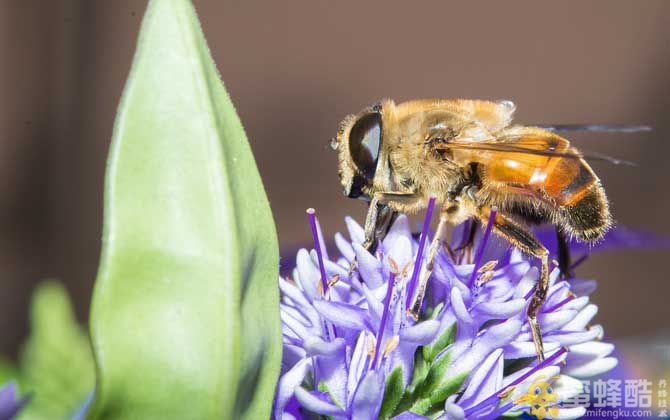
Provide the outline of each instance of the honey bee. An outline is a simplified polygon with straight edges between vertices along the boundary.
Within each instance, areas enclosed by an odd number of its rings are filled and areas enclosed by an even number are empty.
[[[438,227],[429,249],[425,271],[407,314],[417,318],[436,256],[445,239],[447,226],[473,219],[487,226],[492,211],[496,209],[492,230],[525,253],[541,260],[540,276],[527,310],[527,315],[538,358],[544,360],[542,338],[537,315],[547,295],[549,270],[549,252],[526,227],[531,224],[552,223],[562,237],[567,236],[588,242],[600,240],[612,225],[608,201],[600,181],[581,153],[564,138],[547,128],[511,125],[515,106],[511,101],[449,100],[413,100],[397,104],[390,100],[385,100],[343,120],[331,145],[338,153],[340,179],[346,196],[369,201],[365,225],[365,247],[372,252],[378,240],[382,239],[398,213],[412,214],[425,208],[431,196],[440,206]]]

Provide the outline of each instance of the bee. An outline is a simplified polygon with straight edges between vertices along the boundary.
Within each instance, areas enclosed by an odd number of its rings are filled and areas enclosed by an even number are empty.
[[[413,100],[397,104],[390,100],[384,100],[344,119],[331,145],[338,155],[340,180],[346,196],[367,201],[369,205],[365,223],[365,247],[373,253],[377,241],[383,238],[398,213],[412,214],[424,209],[431,196],[440,207],[438,226],[427,256],[426,270],[420,280],[408,314],[417,319],[437,252],[444,244],[448,224],[454,225],[473,219],[486,226],[494,210],[492,230],[523,252],[541,260],[540,276],[527,310],[527,316],[538,358],[544,360],[542,338],[537,315],[547,295],[549,271],[549,252],[528,229],[528,225],[550,223],[556,227],[560,238],[567,236],[586,242],[599,241],[613,224],[606,195],[599,179],[580,152],[550,127],[511,125],[515,106],[511,101],[453,100]]]

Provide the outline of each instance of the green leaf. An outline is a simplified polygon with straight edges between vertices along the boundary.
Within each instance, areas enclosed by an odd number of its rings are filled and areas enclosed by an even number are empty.
[[[96,392],[89,419],[157,419],[174,418],[207,419],[268,419],[281,359],[281,331],[278,306],[278,245],[270,207],[247,138],[210,55],[192,4],[186,0],[151,0],[144,18],[136,53],[117,116],[106,176],[103,251],[92,304],[91,330],[98,375]]]
[[[436,356],[447,347],[455,341],[457,324],[455,321],[451,326],[444,331],[437,339],[430,344],[422,347],[423,357],[427,362],[432,363]]]
[[[414,366],[413,371],[412,378],[408,387],[407,391],[411,393],[424,381],[429,371],[430,365],[424,358],[421,349],[417,349],[415,353],[414,362]]]
[[[419,414],[423,414],[432,406],[431,395],[440,385],[443,380],[451,359],[451,354],[448,353],[430,365],[426,376],[423,382],[417,386],[412,399],[413,401],[410,411]]]
[[[381,419],[387,419],[391,417],[398,406],[403,395],[404,390],[403,383],[403,375],[402,368],[398,365],[387,378],[381,407],[379,417]]]
[[[38,287],[33,296],[30,318],[31,332],[21,351],[20,358],[19,381],[23,393],[30,393],[34,397],[21,413],[19,420],[69,418],[79,407],[93,389],[95,384],[94,367],[89,341],[84,331],[75,318],[68,296],[63,286],[54,282],[45,282]]]
[[[456,376],[447,377],[446,375],[451,359],[451,353],[447,353],[437,360],[431,365],[425,380],[415,391],[414,401],[410,411],[419,414],[425,414],[437,405],[443,404],[446,398],[458,391],[468,375],[464,374]]]
[[[440,314],[444,307],[444,302],[440,302],[434,307],[428,307],[425,312],[424,317],[427,319],[434,319]]]
[[[424,360],[420,347],[415,353],[412,377],[409,384],[404,393],[398,405],[395,410],[394,415],[397,415],[410,409],[416,398],[415,392],[424,381],[428,373],[430,365]]]
[[[459,375],[443,379],[436,388],[431,392],[430,397],[430,402],[434,405],[438,404],[442,405],[447,398],[452,395],[458,392],[468,375],[467,372]]]

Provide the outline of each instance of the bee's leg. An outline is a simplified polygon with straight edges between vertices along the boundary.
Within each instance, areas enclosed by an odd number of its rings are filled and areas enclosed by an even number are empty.
[[[535,288],[534,292],[527,310],[527,316],[536,350],[537,356],[540,361],[544,360],[543,342],[540,329],[537,318],[537,315],[546,298],[547,291],[549,284],[549,254],[547,249],[529,232],[524,228],[498,212],[494,224],[494,230],[523,252],[535,256],[541,260],[541,269],[540,278]],[[490,212],[487,210],[482,212],[480,218],[486,223]]]
[[[391,226],[399,214],[388,205],[389,202],[408,202],[417,198],[417,194],[407,193],[377,192],[369,203],[369,205],[364,227],[365,238],[362,246],[371,253],[374,253],[378,240],[383,240]],[[349,277],[356,267],[357,262],[355,258],[350,265]]]
[[[370,202],[366,216],[364,228],[365,239],[362,246],[372,253],[376,245],[376,236],[378,219],[381,207],[386,207],[378,198],[374,197]]]
[[[557,239],[558,249],[558,261],[560,273],[562,278],[571,278],[575,275],[570,271],[571,262],[571,258],[570,251],[567,239],[562,231],[558,228],[556,228]]]
[[[469,228],[465,235],[467,235],[465,239],[462,243],[456,250],[460,252],[460,258],[459,263],[463,263],[463,261],[468,264],[472,263],[473,250],[475,237],[479,227],[478,220],[472,219],[469,224]]]
[[[440,214],[440,220],[434,237],[431,243],[427,257],[426,270],[423,276],[421,277],[417,288],[418,290],[411,307],[407,309],[407,313],[416,320],[418,320],[421,308],[426,291],[428,280],[433,271],[435,259],[439,250],[446,238],[448,219],[448,215],[446,211],[442,211]]]
[[[398,213],[387,204],[392,202],[397,203],[408,203],[417,199],[418,195],[411,193],[377,192],[370,201],[364,228],[365,238],[363,245],[366,249],[372,253],[375,249],[378,240],[383,240],[391,226],[397,217]]]

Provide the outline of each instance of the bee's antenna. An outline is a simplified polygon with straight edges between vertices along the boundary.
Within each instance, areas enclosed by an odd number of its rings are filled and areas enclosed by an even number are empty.
[[[607,124],[556,124],[548,125],[538,124],[537,127],[550,131],[555,132],[577,131],[596,132],[630,133],[647,132],[652,131],[652,127],[644,125],[629,125]]]

